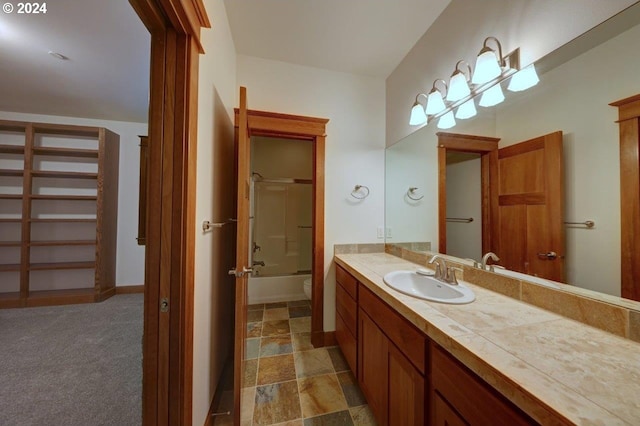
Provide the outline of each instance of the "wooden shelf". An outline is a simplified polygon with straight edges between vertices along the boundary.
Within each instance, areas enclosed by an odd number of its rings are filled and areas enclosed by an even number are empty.
[[[91,196],[69,195],[33,195],[33,194],[29,197],[34,200],[57,200],[80,201],[93,201],[97,200],[97,196]]]
[[[29,270],[58,270],[81,269],[91,269],[95,268],[95,262],[91,261],[86,262],[68,262],[46,263],[36,263],[29,265]]]
[[[8,145],[0,144],[0,153],[11,154],[24,154],[24,146],[18,145]]]
[[[11,169],[0,169],[0,176],[11,176],[20,177],[24,175],[24,171],[23,170]]]
[[[1,220],[0,218],[0,223],[21,223],[22,221],[22,219],[18,218],[2,218]]]
[[[31,241],[30,246],[85,246],[96,245],[96,240],[59,240],[55,241]],[[17,245],[20,245],[19,241]]]
[[[47,218],[45,219],[33,218],[28,220],[32,223],[88,223],[95,222],[98,220],[94,218],[87,219],[81,218]],[[21,222],[18,218],[17,222]]]
[[[20,271],[21,269],[21,265],[19,264],[0,264],[0,272]]]
[[[64,171],[53,171],[35,170],[31,173],[33,177],[44,178],[51,178],[88,179],[97,179],[97,173],[72,172]]]
[[[21,241],[0,241],[0,247],[18,247],[22,245]]]
[[[22,194],[0,194],[0,199],[14,199],[19,200],[17,199],[22,199]]]
[[[8,300],[19,299],[20,297],[20,292],[0,292],[0,300]]]
[[[37,155],[55,156],[68,157],[91,158],[98,158],[98,150],[77,149],[67,148],[45,147],[33,147],[33,153]]]
[[[0,294],[0,308],[17,308],[22,306],[22,302],[20,298],[20,292],[5,292]]]

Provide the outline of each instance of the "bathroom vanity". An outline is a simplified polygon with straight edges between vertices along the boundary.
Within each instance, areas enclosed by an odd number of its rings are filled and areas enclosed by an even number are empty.
[[[397,292],[383,282],[383,275],[396,270],[416,270],[422,266],[386,253],[336,254],[336,338],[378,422],[384,425],[432,425],[605,424],[634,424],[640,417],[640,344],[591,327],[476,285],[465,282],[476,293],[476,300],[470,304],[452,305],[426,301]]]

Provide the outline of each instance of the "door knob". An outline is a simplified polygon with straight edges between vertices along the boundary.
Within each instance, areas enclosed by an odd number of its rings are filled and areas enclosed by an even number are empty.
[[[552,251],[550,251],[546,253],[537,253],[538,258],[544,260],[554,260],[558,257],[556,252]]]

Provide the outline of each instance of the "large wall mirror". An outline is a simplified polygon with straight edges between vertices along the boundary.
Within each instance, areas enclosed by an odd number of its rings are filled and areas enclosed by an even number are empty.
[[[563,221],[568,223],[562,228],[564,269],[560,281],[580,289],[585,289],[613,296],[621,296],[620,161],[618,110],[608,104],[640,93],[640,57],[637,46],[640,35],[640,2],[536,62],[541,83],[527,91],[518,93],[506,92],[507,100],[498,106],[487,109],[479,108],[479,114],[471,120],[461,122],[447,132],[498,139],[500,149],[547,135],[561,134]],[[386,148],[386,214],[387,242],[418,251],[438,251],[440,246],[438,199],[439,165],[438,130],[434,122]],[[464,259],[480,260],[484,252],[482,227],[483,223],[480,155],[446,152],[446,218],[446,254]]]

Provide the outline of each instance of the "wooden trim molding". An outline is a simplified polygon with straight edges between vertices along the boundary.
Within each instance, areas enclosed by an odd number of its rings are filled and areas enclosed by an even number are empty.
[[[446,164],[447,150],[481,154],[481,177],[482,229],[482,249],[483,253],[490,250],[492,239],[494,234],[491,219],[498,209],[497,198],[497,193],[493,196],[491,192],[491,182],[497,182],[498,145],[500,138],[442,132],[438,132],[438,146],[438,253],[447,254],[446,221]]]
[[[618,108],[620,133],[619,141],[620,145],[620,182],[621,204],[621,297],[640,301],[640,161],[640,94],[609,104]]]
[[[144,293],[144,285],[128,285],[126,286],[116,286],[115,289],[115,293],[116,295],[125,294],[139,294]]]
[[[313,248],[312,271],[312,301],[311,342],[316,347],[325,346],[324,318],[324,228],[325,206],[324,200],[325,186],[325,159],[326,125],[329,119],[252,110],[248,110],[248,119],[250,135],[255,136],[282,137],[313,141]],[[235,121],[237,126],[239,110],[235,108]]]
[[[199,52],[203,51],[199,40],[201,26],[210,26],[202,0],[129,0],[132,6],[151,34],[150,97],[149,120],[149,174],[160,178],[150,180],[148,187],[148,211],[146,217],[146,240],[143,360],[143,425],[192,424],[193,332],[193,281],[194,271],[193,256],[195,241],[195,178],[198,68]],[[168,301],[167,309],[159,309],[162,301]]]

